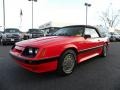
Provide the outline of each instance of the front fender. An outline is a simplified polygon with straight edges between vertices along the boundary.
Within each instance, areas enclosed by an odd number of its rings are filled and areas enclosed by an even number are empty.
[[[65,45],[62,50],[60,54],[60,55],[66,51],[66,50],[71,49],[75,50],[76,53],[78,53],[78,47],[76,45],[72,44],[67,44],[69,45]]]
[[[63,49],[65,50],[69,48],[76,48],[74,49],[78,50],[78,47],[76,45],[72,44],[67,44],[69,45],[65,45]]]
[[[39,57],[44,58],[56,57],[60,57],[62,53],[68,49],[73,49],[78,52],[78,50],[77,46],[76,46],[72,44],[68,44],[66,45],[58,45],[50,47],[47,47],[42,50],[41,51],[38,56]],[[41,54],[44,52],[44,55],[41,57]],[[43,51],[43,50],[44,50],[44,51]]]

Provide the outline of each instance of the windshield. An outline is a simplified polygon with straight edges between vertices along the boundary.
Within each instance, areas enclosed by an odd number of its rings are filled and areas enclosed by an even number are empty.
[[[82,27],[66,27],[59,29],[59,30],[52,34],[52,35],[59,36],[82,36],[84,28]]]
[[[5,33],[20,33],[19,29],[5,29]]]
[[[28,33],[42,33],[41,30],[37,29],[29,29]]]

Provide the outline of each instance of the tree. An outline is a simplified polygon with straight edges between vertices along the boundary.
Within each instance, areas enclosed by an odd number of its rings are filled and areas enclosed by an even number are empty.
[[[114,28],[119,24],[120,20],[120,10],[114,11],[113,9],[109,8],[109,9],[103,12],[102,11],[102,15],[100,17],[104,25],[108,28]]]

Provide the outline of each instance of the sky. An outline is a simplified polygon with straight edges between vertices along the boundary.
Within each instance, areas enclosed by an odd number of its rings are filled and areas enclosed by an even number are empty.
[[[69,25],[70,24],[85,24],[85,20],[86,8],[84,4],[86,2],[91,4],[92,6],[88,8],[88,24],[91,25],[97,25],[102,24],[101,20],[100,19],[101,12],[105,11],[106,10],[112,6],[112,7],[115,11],[116,10],[120,9],[120,0],[39,0],[36,2],[34,2],[34,28],[38,28],[39,26],[51,21],[52,22],[57,22],[64,23]],[[32,27],[32,10],[31,8],[32,4],[33,3],[27,0],[5,0],[5,4],[6,20],[6,28],[11,28],[13,27],[18,28],[22,31],[26,31],[30,28]],[[3,24],[3,0],[0,0],[0,26],[4,25]],[[23,13],[22,17],[20,15],[20,10],[21,8]],[[21,22],[21,18],[22,18],[22,24]],[[0,29],[2,29],[1,26]],[[112,5],[111,4],[112,2]]]

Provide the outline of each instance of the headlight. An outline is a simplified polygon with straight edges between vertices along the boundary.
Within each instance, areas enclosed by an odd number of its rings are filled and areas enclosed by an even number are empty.
[[[33,48],[29,48],[28,52],[30,53],[28,54],[37,54],[38,50],[39,49]]]
[[[3,38],[6,38],[6,34],[3,34]]]
[[[23,56],[30,57],[35,57],[36,56],[38,52],[38,48],[26,47],[28,48],[25,48],[22,54]]]

